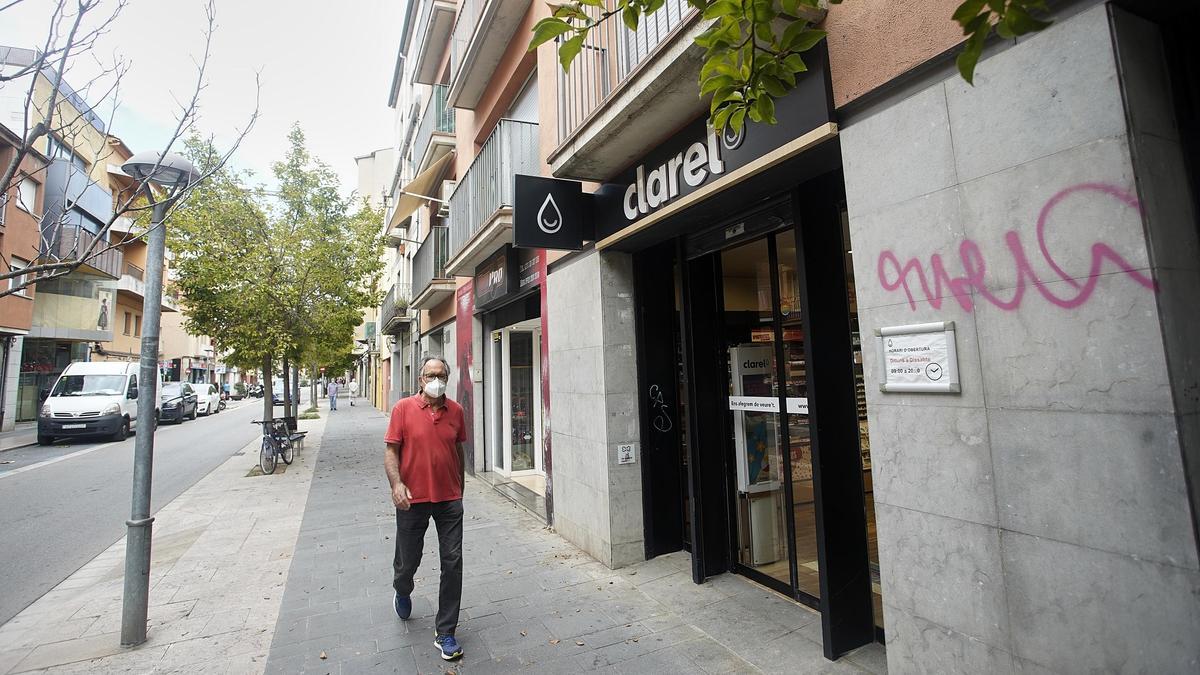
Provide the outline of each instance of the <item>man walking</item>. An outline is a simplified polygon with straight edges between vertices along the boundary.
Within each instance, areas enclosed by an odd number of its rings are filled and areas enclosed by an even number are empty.
[[[385,438],[385,467],[396,512],[397,529],[393,567],[394,607],[399,618],[406,620],[411,616],[415,573],[421,560],[424,537],[431,517],[437,530],[440,556],[440,587],[435,629],[435,643],[443,660],[455,660],[464,655],[454,636],[458,622],[462,587],[462,547],[465,428],[462,407],[444,395],[451,370],[443,358],[425,355],[419,371],[418,394],[399,400],[392,410]]]
[[[338,379],[332,378],[327,385],[327,394],[329,402],[330,411],[337,411],[337,396],[339,389]]]
[[[358,393],[358,384],[354,376],[352,375],[348,384],[347,397],[352,408],[355,404],[354,400]]]

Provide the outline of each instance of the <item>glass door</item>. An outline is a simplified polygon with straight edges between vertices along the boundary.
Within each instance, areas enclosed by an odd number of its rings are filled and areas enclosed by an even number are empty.
[[[729,383],[728,398],[736,470],[735,489],[736,550],[734,558],[741,570],[791,595],[796,588],[812,598],[820,597],[816,563],[816,534],[813,506],[803,338],[794,265],[795,253],[794,235],[790,230],[720,252],[724,320],[723,329]]]
[[[502,396],[499,421],[501,427],[499,442],[494,447],[503,453],[497,465],[499,472],[506,475],[542,474],[543,461],[541,447],[541,348],[541,331],[537,319],[497,331],[501,334],[500,371],[504,373],[504,385],[497,387]]]

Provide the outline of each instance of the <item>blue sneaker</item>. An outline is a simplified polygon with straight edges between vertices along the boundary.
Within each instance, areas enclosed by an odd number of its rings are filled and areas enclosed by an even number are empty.
[[[441,654],[442,660],[451,661],[457,659],[463,656],[463,651],[457,642],[454,635],[436,635],[435,640],[435,646],[437,646]]]
[[[412,608],[412,602],[410,597],[402,597],[397,594],[394,595],[394,608],[398,617],[403,620],[407,620],[411,616]]]

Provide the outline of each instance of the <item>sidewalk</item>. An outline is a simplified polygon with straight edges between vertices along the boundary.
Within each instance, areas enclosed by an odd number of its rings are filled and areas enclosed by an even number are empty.
[[[688,556],[680,552],[613,572],[546,529],[537,519],[474,479],[467,480],[463,611],[458,636],[467,656],[452,665],[440,660],[432,643],[437,583],[436,539],[432,525],[414,599],[414,619],[403,623],[392,613],[391,565],[395,519],[383,473],[381,439],[387,418],[366,404],[330,412],[322,406],[321,420],[300,422],[311,433],[304,452],[282,473],[255,477],[256,441],[162,509],[156,516],[148,642],[133,650],[119,647],[124,541],[116,543],[0,629],[0,673],[312,673],[342,675],[365,673],[618,673],[885,673],[884,649],[872,644],[832,664],[821,657],[819,615],[736,576],[723,575],[698,586],[691,583]]]
[[[15,425],[14,429],[0,433],[0,452],[30,445],[36,444],[37,440],[37,422],[22,422]]]
[[[572,673],[588,671],[607,673],[886,673],[884,650],[870,645],[832,664],[821,657],[819,616],[740,577],[725,574],[698,586],[691,582],[689,556],[680,552],[613,572],[595,561],[479,481],[469,478],[465,497],[463,614],[457,636],[467,655],[458,663],[441,662],[432,642],[438,580],[436,533],[431,524],[414,597],[413,619],[401,623],[392,610],[391,567],[394,542],[394,513],[382,468],[382,436],[387,418],[371,407],[359,405],[331,413],[271,645],[267,673],[367,674],[372,673]]]
[[[263,670],[299,528],[326,419],[300,422],[310,433],[303,452],[285,471],[269,476],[255,475],[259,443],[257,439],[159,511],[154,522],[148,641],[135,649],[119,646],[125,540],[120,540],[0,628],[0,674],[31,672],[72,673],[257,673]]]

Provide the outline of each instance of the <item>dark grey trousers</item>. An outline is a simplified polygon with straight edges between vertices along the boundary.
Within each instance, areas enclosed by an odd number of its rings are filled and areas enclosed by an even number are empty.
[[[432,517],[438,534],[440,559],[440,578],[439,603],[435,626],[438,634],[453,635],[458,624],[462,589],[462,558],[463,508],[461,500],[412,504],[407,511],[396,509],[397,532],[395,546],[393,588],[400,597],[411,596],[414,586],[414,575],[421,561],[424,539],[429,521]]]

